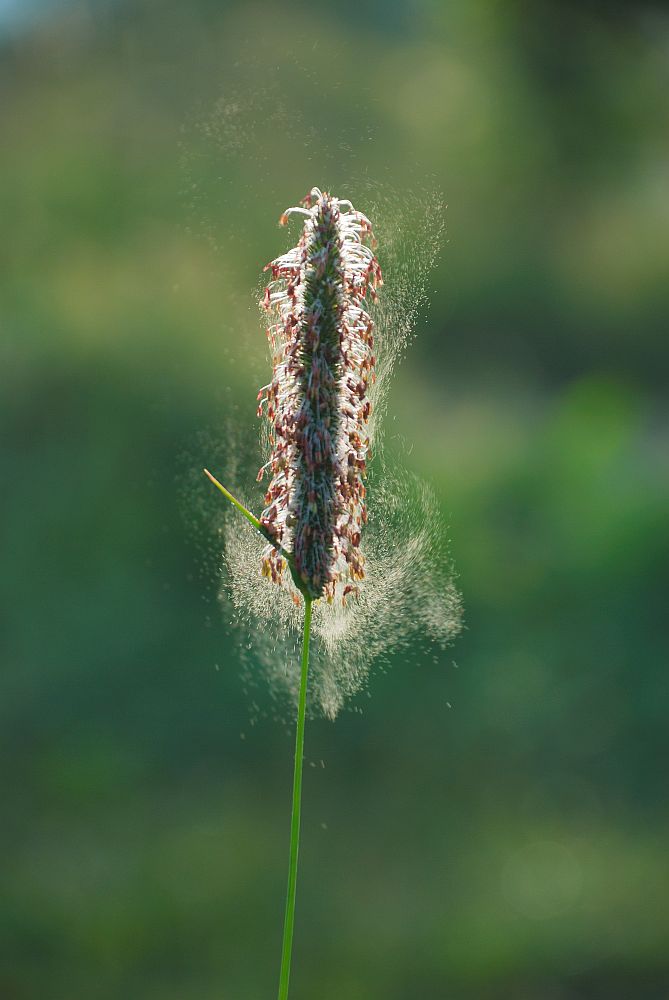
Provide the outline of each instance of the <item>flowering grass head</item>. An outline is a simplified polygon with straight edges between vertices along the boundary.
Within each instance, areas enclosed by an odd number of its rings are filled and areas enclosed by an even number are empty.
[[[367,309],[367,297],[374,299],[382,279],[370,221],[347,202],[313,187],[300,206],[288,209],[280,218],[283,225],[293,213],[305,218],[298,245],[266,266],[272,275],[262,302],[272,320],[267,332],[272,353],[273,371],[272,381],[260,390],[258,413],[264,412],[270,424],[271,457],[258,473],[259,481],[268,471],[270,478],[260,523],[273,542],[262,553],[262,573],[276,582],[281,582],[287,562],[283,552],[291,553],[293,576],[298,587],[311,599],[333,599],[339,589],[343,601],[364,577],[364,560],[360,548],[361,533],[367,518],[364,480],[370,455],[367,425],[371,411],[368,389],[374,378],[374,325]]]
[[[416,320],[427,299],[425,286],[440,250],[443,230],[443,205],[436,192],[400,193],[359,185],[360,197],[367,190],[368,215],[355,211],[350,202],[313,189],[301,204],[285,212],[280,221],[296,229],[292,247],[265,267],[270,279],[261,302],[267,321],[273,377],[258,395],[266,453],[258,476],[251,443],[232,422],[226,425],[227,439],[219,451],[228,477],[241,484],[252,505],[256,478],[265,479],[265,503],[256,517],[215,481],[238,512],[220,523],[225,568],[219,595],[227,613],[248,637],[240,646],[245,684],[267,682],[279,716],[285,699],[297,705],[300,683],[295,644],[302,629],[305,603],[312,600],[309,711],[333,718],[368,682],[372,665],[382,666],[397,652],[419,663],[425,651],[448,644],[460,628],[461,613],[441,506],[432,488],[402,466],[402,438],[393,432],[393,454],[389,462],[384,449],[386,403],[394,371],[415,333]],[[370,218],[379,237],[385,283],[377,298],[381,277]],[[240,530],[240,511],[256,531]],[[367,477],[371,450],[375,459]]]
[[[437,576],[424,570],[434,565],[439,519],[428,496],[421,490],[423,513],[419,530],[406,528],[412,518],[407,476],[379,492],[385,513],[375,546],[371,546],[372,585],[358,595],[358,585],[365,575],[360,535],[367,520],[365,478],[370,452],[370,388],[375,378],[374,324],[367,305],[382,282],[370,221],[349,203],[313,187],[302,203],[281,215],[282,224],[295,213],[304,219],[298,244],[266,266],[272,275],[261,303],[272,318],[267,332],[272,352],[273,379],[258,392],[258,413],[268,420],[270,455],[256,477],[271,476],[259,519],[210,474],[206,474],[256,530],[255,539],[265,543],[260,560],[263,575],[280,584],[288,567],[298,593],[292,594],[302,620],[302,645],[299,673],[283,671],[275,640],[281,602],[272,601],[270,610],[273,671],[296,688],[297,712],[289,864],[278,1000],[288,1000],[294,924],[307,695],[311,663],[311,683],[326,714],[333,719],[345,695],[359,690],[370,658],[388,648],[387,625],[391,620],[399,639],[405,610],[411,612],[410,621],[440,641],[457,631],[460,603],[447,573],[440,593],[435,592]],[[234,552],[241,556],[236,581],[245,581],[244,543],[228,550],[228,565],[234,565]],[[253,583],[248,604],[258,617],[264,613]],[[394,354],[390,352],[380,380],[392,369]],[[312,624],[319,642],[310,659]],[[346,608],[346,597],[354,591],[359,599]]]

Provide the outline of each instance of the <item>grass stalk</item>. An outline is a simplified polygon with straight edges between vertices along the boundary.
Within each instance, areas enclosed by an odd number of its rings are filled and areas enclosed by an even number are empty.
[[[294,924],[300,828],[302,776],[303,767],[305,722],[312,606],[312,600],[305,596],[305,607],[304,626],[295,749],[289,861],[280,976],[278,996],[278,1000],[287,1000],[288,995]]]

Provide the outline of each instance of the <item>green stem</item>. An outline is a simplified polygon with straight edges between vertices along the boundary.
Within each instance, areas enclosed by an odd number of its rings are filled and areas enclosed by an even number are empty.
[[[305,611],[300,684],[296,733],[290,844],[288,882],[287,889],[280,978],[278,1000],[287,1000],[288,994],[294,923],[300,828],[301,796],[307,687],[312,606],[312,600],[305,596]]]
[[[300,828],[301,796],[309,655],[309,650],[313,599],[309,595],[295,568],[293,556],[281,547],[271,536],[256,517],[227,490],[208,470],[204,469],[204,473],[238,511],[268,540],[287,561],[295,586],[302,592],[305,603],[305,611],[295,751],[288,879],[278,1000],[287,1000],[288,994],[294,924]]]

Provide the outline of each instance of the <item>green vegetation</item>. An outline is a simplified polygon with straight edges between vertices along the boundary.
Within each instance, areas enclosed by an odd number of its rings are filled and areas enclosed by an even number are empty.
[[[305,769],[300,884],[291,993],[295,1000],[663,1000],[669,988],[666,830],[668,466],[666,317],[669,312],[665,94],[669,21],[661,7],[619,4],[375,3],[312,6],[143,0],[130,4],[63,4],[28,32],[5,39],[0,60],[3,161],[0,373],[3,649],[0,698],[4,755],[0,994],[13,1000],[255,1000],[275,994],[293,739],[264,686],[244,690],[240,644],[216,601],[217,576],[199,552],[214,550],[217,535],[186,531],[224,503],[200,473],[231,422],[255,435],[254,388],[266,379],[265,343],[254,303],[261,267],[282,244],[274,219],[313,184],[328,185],[364,211],[371,177],[400,195],[442,189],[447,202],[447,244],[429,286],[430,310],[391,394],[388,449],[412,445],[409,466],[436,485],[449,521],[468,629],[452,649],[413,663],[398,655],[358,702],[364,713],[310,721]]]

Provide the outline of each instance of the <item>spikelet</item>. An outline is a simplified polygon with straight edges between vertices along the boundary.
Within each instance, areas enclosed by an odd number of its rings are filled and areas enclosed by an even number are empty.
[[[346,202],[314,188],[299,207],[289,208],[280,219],[283,225],[294,212],[304,217],[303,229],[298,245],[266,266],[273,276],[265,290],[263,304],[273,319],[268,331],[274,371],[271,382],[260,390],[258,413],[265,411],[270,424],[271,457],[258,473],[259,482],[267,471],[271,476],[260,521],[271,538],[292,556],[294,572],[303,591],[313,600],[325,596],[330,602],[339,591],[344,601],[364,576],[360,539],[366,517],[364,477],[369,456],[369,439],[366,430],[371,408],[367,390],[374,378],[373,323],[366,309],[366,296],[376,299],[376,289],[382,282],[380,267],[370,245],[375,247],[370,221]],[[280,583],[287,563],[274,546],[268,545],[262,556],[262,574]]]

